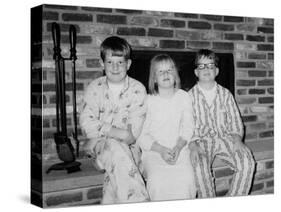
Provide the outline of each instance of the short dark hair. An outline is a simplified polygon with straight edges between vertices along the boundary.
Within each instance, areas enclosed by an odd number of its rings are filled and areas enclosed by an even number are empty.
[[[200,49],[196,54],[195,60],[195,64],[196,66],[198,65],[198,61],[203,57],[205,57],[209,59],[212,59],[217,67],[218,65],[218,63],[219,59],[215,53],[214,51],[207,49]]]
[[[102,42],[100,49],[100,55],[103,61],[105,60],[105,56],[107,51],[110,50],[114,56],[124,56],[126,60],[130,59],[131,57],[131,47],[125,39],[116,36],[112,36],[107,38]]]

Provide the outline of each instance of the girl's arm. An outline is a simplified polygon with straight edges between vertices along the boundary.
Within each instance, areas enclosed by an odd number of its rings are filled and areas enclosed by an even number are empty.
[[[152,146],[155,141],[156,143],[156,141],[150,133],[151,117],[151,113],[149,109],[149,98],[147,98],[145,104],[147,105],[146,109],[146,113],[145,118],[140,135],[137,139],[137,145],[139,145],[142,150],[146,151],[150,151]]]
[[[180,145],[184,143],[184,141],[186,142],[184,145],[184,146],[192,140],[193,139],[192,135],[193,136],[195,128],[193,113],[192,102],[191,98],[189,94],[185,92],[182,98],[182,103],[181,103],[183,106],[184,107],[182,117],[180,129],[180,133],[179,137],[182,138],[178,140],[179,144]]]

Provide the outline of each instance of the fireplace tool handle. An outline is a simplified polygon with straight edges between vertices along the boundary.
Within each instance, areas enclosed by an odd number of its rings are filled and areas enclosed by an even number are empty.
[[[77,38],[76,33],[76,29],[74,25],[71,25],[69,29],[70,50],[70,58],[72,66],[72,85],[73,93],[72,91],[73,108],[73,112],[74,128],[73,137],[76,142],[76,156],[79,157],[79,144],[77,126],[77,109],[76,104],[77,106],[76,99],[76,66],[75,62],[77,58],[76,53],[76,40]]]
[[[59,159],[63,161],[62,163],[55,164],[50,167],[47,171],[48,174],[52,170],[67,170],[68,173],[79,171],[81,163],[76,161],[75,160],[74,148],[73,147],[70,140],[67,135],[66,116],[67,116],[66,111],[65,86],[65,70],[64,59],[61,55],[60,42],[60,29],[58,24],[54,22],[52,25],[52,33],[54,45],[54,54],[56,77],[56,111],[57,127],[57,131],[54,135],[54,139],[56,144],[56,148],[58,155]],[[74,44],[76,42],[71,42],[71,46],[74,48],[71,52],[76,52]],[[76,36],[70,36],[73,37],[72,41],[74,40]]]

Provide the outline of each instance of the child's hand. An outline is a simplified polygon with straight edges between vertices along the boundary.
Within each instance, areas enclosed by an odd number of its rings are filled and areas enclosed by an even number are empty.
[[[234,143],[233,147],[233,151],[235,152],[240,150],[241,152],[245,147],[245,145],[244,145],[240,136],[235,134],[232,134],[231,136],[233,140]]]
[[[176,145],[172,150],[171,154],[172,154],[173,157],[171,161],[174,165],[176,163],[179,156],[182,148],[181,148]]]
[[[189,144],[190,154],[190,159],[193,167],[196,167],[199,160],[199,154],[200,154],[205,157],[206,157],[206,153],[204,151],[199,145],[194,142],[193,142]]]
[[[171,149],[164,147],[162,147],[160,153],[161,156],[164,161],[170,165],[171,165],[175,164],[173,162],[173,154]]]
[[[122,140],[122,142],[128,144],[126,145],[130,145],[134,143],[135,143],[135,139],[132,133],[132,129],[130,128],[132,128],[131,124],[128,124],[128,128],[127,129],[125,138]]]
[[[86,142],[83,147],[84,152],[85,150],[85,155],[90,158],[96,158],[95,145],[96,143],[90,140],[91,141]]]

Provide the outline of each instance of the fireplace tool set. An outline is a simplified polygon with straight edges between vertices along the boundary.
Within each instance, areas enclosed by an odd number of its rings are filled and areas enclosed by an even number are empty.
[[[63,162],[52,165],[47,171],[46,174],[53,170],[65,170],[69,173],[80,171],[80,167],[81,163],[75,160],[79,155],[79,141],[77,137],[77,122],[76,99],[76,83],[75,66],[75,62],[77,58],[76,53],[76,29],[74,25],[70,25],[69,31],[70,51],[70,58],[65,58],[61,56],[60,39],[60,28],[58,24],[54,22],[52,25],[52,34],[54,46],[54,51],[53,58],[55,61],[55,70],[56,92],[56,125],[57,130],[54,134],[54,139],[56,146],[57,153],[59,158]],[[72,92],[73,110],[74,130],[72,136],[76,144],[76,157],[75,155],[75,151],[70,139],[67,134],[67,120],[66,101],[66,97],[65,93],[66,89],[65,82],[65,61],[70,59],[72,70]]]

